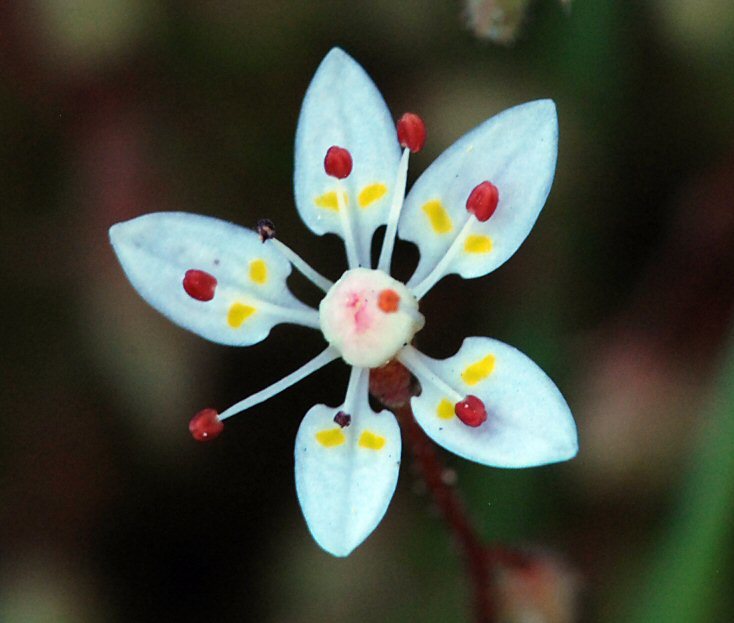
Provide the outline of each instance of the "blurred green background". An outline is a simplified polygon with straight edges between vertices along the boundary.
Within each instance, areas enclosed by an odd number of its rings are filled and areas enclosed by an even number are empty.
[[[513,258],[489,277],[468,282],[448,277],[426,298],[420,347],[435,358],[451,355],[467,335],[490,335],[522,348],[557,381],[577,417],[582,453],[571,463],[524,471],[494,470],[445,457],[485,538],[543,548],[554,561],[539,600],[579,591],[576,611],[538,606],[544,617],[521,619],[524,603],[508,621],[691,622],[734,621],[734,497],[734,343],[730,340],[734,281],[734,5],[730,0],[665,0],[510,3],[527,11],[514,45],[497,45],[468,24],[486,2],[293,2],[105,0],[7,0],[0,5],[0,254],[3,268],[0,553],[0,619],[3,623],[155,621],[386,621],[468,621],[469,582],[462,574],[456,550],[405,458],[396,496],[380,528],[347,560],[332,559],[312,542],[297,506],[292,473],[292,447],[301,415],[315,402],[340,403],[348,371],[336,364],[233,422],[214,445],[194,444],[186,428],[190,416],[204,406],[224,407],[285,374],[320,350],[321,337],[303,329],[280,325],[266,342],[241,351],[207,343],[171,325],[143,303],[127,283],[106,240],[109,225],[149,211],[183,209],[251,225],[265,215],[276,222],[280,237],[332,279],[345,264],[339,240],[313,237],[296,216],[291,196],[293,138],[302,96],[321,58],[334,44],[344,47],[371,73],[395,115],[414,110],[425,118],[430,136],[426,150],[412,159],[411,180],[462,133],[509,105],[547,96],[557,101],[560,121],[559,165],[553,191],[533,233]],[[416,261],[415,249],[401,245],[396,259],[405,278]],[[313,289],[293,277],[293,291],[315,304]]]

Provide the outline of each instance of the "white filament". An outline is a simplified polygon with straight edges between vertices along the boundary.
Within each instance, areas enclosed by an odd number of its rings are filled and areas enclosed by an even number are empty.
[[[219,420],[223,420],[248,409],[272,397],[313,373],[332,361],[339,358],[339,353],[334,349],[329,347],[313,359],[282,379],[262,390],[242,400],[228,408],[223,413],[219,415]]]
[[[350,214],[347,210],[345,199],[346,191],[343,184],[339,184],[336,191],[337,195],[337,200],[338,210],[342,227],[344,234],[344,240],[348,265],[349,269],[360,267],[359,256],[356,240],[354,236],[352,219]]]
[[[472,226],[476,221],[474,214],[469,214],[467,220],[447,251],[431,272],[416,286],[411,289],[417,300],[421,299],[445,274],[455,256],[463,244]]]
[[[392,256],[399,219],[401,213],[404,200],[407,177],[408,164],[410,149],[405,148],[401,158],[396,176],[384,240],[378,262],[377,268],[389,274]]]
[[[426,382],[430,383],[451,400],[451,402],[456,403],[463,400],[463,396],[445,382],[431,370],[425,362],[425,356],[410,345],[408,345],[398,353],[397,358],[422,384]]]
[[[365,374],[369,369],[353,366],[351,370],[347,389],[344,402],[344,409],[346,413],[351,416],[356,412],[357,402],[363,386]]]
[[[271,303],[258,299],[252,299],[254,306],[264,312],[283,319],[284,321],[316,329],[320,329],[320,321],[318,311],[306,306],[302,309],[283,306]]]
[[[303,275],[323,291],[326,292],[330,289],[333,283],[315,270],[296,253],[277,238],[270,238],[266,243],[273,246]]]

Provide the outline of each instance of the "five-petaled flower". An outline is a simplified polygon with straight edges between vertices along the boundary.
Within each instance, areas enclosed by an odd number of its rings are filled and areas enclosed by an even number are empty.
[[[557,156],[557,120],[553,101],[541,100],[517,106],[487,120],[444,152],[404,195],[409,154],[422,148],[427,134],[421,118],[411,112],[401,117],[396,126],[377,88],[359,65],[338,48],[324,58],[307,91],[298,124],[295,149],[295,200],[300,217],[315,234],[335,233],[345,241],[348,269],[335,284],[318,273],[275,237],[273,224],[261,220],[257,233],[214,218],[183,213],[152,213],[111,227],[111,242],[130,281],[148,302],[174,322],[214,342],[245,347],[265,339],[275,323],[294,323],[320,330],[329,346],[322,353],[278,382],[219,413],[210,408],[199,412],[189,424],[193,436],[201,440],[216,437],[224,419],[264,401],[339,357],[352,367],[344,403],[334,408],[319,403],[306,413],[295,440],[295,475],[298,498],[311,533],[320,546],[336,556],[346,556],[372,532],[383,516],[396,487],[401,453],[400,429],[390,411],[373,412],[368,401],[368,371],[397,358],[420,381],[421,393],[410,401],[415,418],[431,439],[460,456],[492,467],[528,467],[570,459],[577,451],[576,428],[568,406],[553,382],[526,356],[504,343],[486,337],[467,337],[455,355],[443,361],[429,358],[410,344],[424,324],[418,301],[444,276],[455,272],[465,279],[485,275],[505,262],[528,235],[550,191]],[[420,262],[405,285],[388,275],[396,235],[419,246]],[[317,311],[292,296],[285,283],[293,265],[326,293]],[[387,228],[376,268],[371,268],[370,251],[374,231],[385,224]]]

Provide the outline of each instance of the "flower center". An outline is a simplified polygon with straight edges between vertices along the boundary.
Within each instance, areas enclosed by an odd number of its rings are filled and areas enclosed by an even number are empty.
[[[319,307],[321,329],[326,340],[339,351],[345,362],[354,366],[372,368],[382,366],[395,356],[401,348],[410,342],[415,334],[424,326],[424,317],[419,313],[417,299],[405,286],[382,271],[362,268],[345,271],[342,277],[330,288]]]

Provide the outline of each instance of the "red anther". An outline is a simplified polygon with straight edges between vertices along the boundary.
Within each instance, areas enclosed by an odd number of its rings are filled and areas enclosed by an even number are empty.
[[[499,199],[499,192],[496,186],[488,181],[484,181],[472,190],[466,202],[466,209],[470,212],[474,214],[478,221],[485,222],[493,215],[497,207]]]
[[[224,426],[223,422],[219,419],[219,415],[215,409],[208,408],[200,411],[190,420],[189,426],[189,430],[195,440],[202,442],[214,440],[222,431]]]
[[[378,306],[384,313],[392,313],[398,310],[400,301],[400,297],[396,291],[392,289],[385,289],[380,291],[378,297]]]
[[[336,146],[332,146],[327,151],[324,161],[324,166],[325,170],[328,175],[339,179],[343,179],[349,176],[352,170],[353,163],[350,152],[346,149]]]
[[[399,141],[401,146],[410,149],[411,152],[416,153],[422,150],[425,144],[427,134],[425,124],[421,117],[414,113],[406,113],[397,121],[397,132]]]
[[[213,299],[217,282],[216,278],[207,272],[199,270],[191,269],[186,272],[183,281],[183,287],[188,295],[197,300],[205,302]]]
[[[351,416],[343,411],[339,411],[333,418],[334,422],[342,428],[350,426],[351,421]]]
[[[472,427],[477,427],[487,420],[487,413],[484,404],[480,399],[473,395],[468,395],[460,402],[456,403],[455,408],[455,415],[466,425]]]

